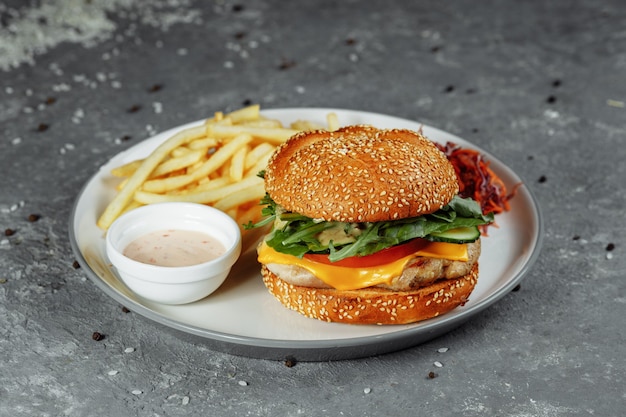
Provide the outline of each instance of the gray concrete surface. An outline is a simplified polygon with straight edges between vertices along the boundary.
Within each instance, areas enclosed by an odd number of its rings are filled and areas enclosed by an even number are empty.
[[[626,160],[626,8],[621,0],[587,1],[348,1],[284,2],[273,0],[233,1],[47,1],[0,1],[0,298],[0,416],[167,416],[190,415],[258,416],[376,416],[380,415],[489,416],[620,416],[625,410],[626,225],[624,220]],[[519,289],[455,331],[406,351],[357,360],[287,364],[220,353],[177,337],[122,307],[99,290],[74,263],[68,236],[68,216],[79,189],[110,157],[159,131],[224,110],[237,108],[250,100],[266,108],[311,106],[348,108],[390,114],[421,121],[464,137],[491,152],[520,174],[540,202],[545,218],[544,250]],[[95,331],[105,334],[104,341],[92,340]]]

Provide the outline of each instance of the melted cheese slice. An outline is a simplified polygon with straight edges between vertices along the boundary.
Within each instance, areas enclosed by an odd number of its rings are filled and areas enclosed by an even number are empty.
[[[412,254],[383,265],[361,268],[355,268],[330,265],[309,260],[278,252],[263,242],[258,249],[258,261],[263,264],[273,264],[296,265],[307,270],[327,284],[339,290],[348,290],[364,288],[384,283],[389,284],[396,277],[400,275],[409,261],[416,256],[438,258],[461,261],[468,261],[467,244],[458,244],[435,242],[430,243],[425,247]]]

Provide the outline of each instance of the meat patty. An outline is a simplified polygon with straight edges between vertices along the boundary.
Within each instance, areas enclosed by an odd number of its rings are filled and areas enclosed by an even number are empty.
[[[410,260],[406,265],[401,275],[395,278],[388,284],[380,284],[375,287],[399,291],[409,290],[427,286],[440,279],[451,279],[461,277],[470,273],[474,264],[478,262],[481,249],[480,239],[475,242],[468,244],[468,261],[457,261],[417,256]],[[266,265],[269,270],[283,280],[294,285],[316,288],[332,288],[306,269],[298,266],[271,263]]]

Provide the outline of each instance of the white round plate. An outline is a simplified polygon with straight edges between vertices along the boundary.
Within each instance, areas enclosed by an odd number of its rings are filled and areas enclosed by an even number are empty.
[[[202,300],[186,305],[172,306],[149,302],[139,298],[124,286],[106,259],[104,233],[96,225],[97,218],[114,195],[117,179],[110,175],[111,168],[144,157],[175,132],[202,122],[193,122],[156,135],[115,156],[90,179],[78,195],[71,214],[69,229],[71,243],[77,259],[89,277],[101,290],[124,306],[176,333],[179,337],[206,344],[213,349],[237,355],[279,360],[291,357],[303,361],[350,359],[392,352],[419,344],[449,331],[500,299],[515,287],[538,256],[542,238],[542,221],[538,205],[527,187],[521,185],[511,203],[511,210],[496,217],[498,227],[489,227],[489,236],[483,239],[478,283],[467,304],[439,317],[414,324],[384,326],[329,323],[307,318],[285,308],[268,293],[262,282],[254,249],[242,255],[221,289]],[[303,119],[324,124],[328,113],[335,111],[342,125],[367,124],[382,128],[396,128],[421,129],[431,140],[442,143],[450,141],[462,146],[477,149],[489,159],[492,168],[510,189],[521,180],[513,171],[489,154],[461,138],[416,122],[380,114],[338,109],[309,108],[262,110],[264,116],[278,119],[286,124]]]

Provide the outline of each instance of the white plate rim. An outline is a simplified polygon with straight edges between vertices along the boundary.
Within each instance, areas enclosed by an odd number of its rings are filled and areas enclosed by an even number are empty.
[[[382,334],[337,339],[309,340],[274,339],[242,335],[234,332],[215,331],[172,319],[151,309],[149,305],[122,293],[105,282],[92,266],[79,246],[77,219],[80,214],[78,210],[83,195],[88,186],[101,177],[101,170],[91,177],[80,190],[73,205],[69,221],[69,236],[73,252],[85,273],[101,290],[124,306],[183,338],[190,338],[195,343],[203,343],[214,349],[238,355],[268,359],[280,359],[291,356],[301,360],[326,360],[349,359],[391,352],[417,345],[452,330],[499,300],[519,284],[536,260],[540,252],[543,238],[543,220],[538,203],[529,187],[521,186],[511,204],[513,210],[523,198],[526,209],[531,210],[530,218],[533,222],[524,258],[515,273],[498,286],[489,296],[460,311],[454,311],[440,317],[412,325],[398,326],[397,330]],[[382,121],[385,125],[411,129],[423,128],[434,141],[444,138],[478,150],[490,160],[495,171],[505,170],[504,174],[518,182],[523,182],[519,176],[490,153],[457,136],[415,121],[378,113],[344,109],[303,107],[268,109],[262,110],[262,115],[286,120],[318,118],[333,111],[339,116],[340,121],[355,119],[357,123],[378,125]],[[166,137],[179,130],[202,122],[196,121],[169,129],[143,141],[115,155],[111,159],[132,151],[161,136]]]

